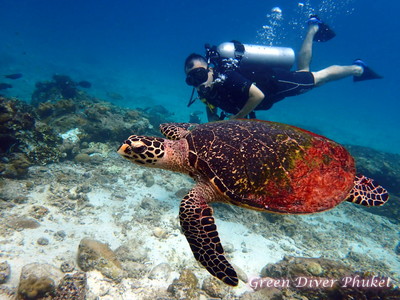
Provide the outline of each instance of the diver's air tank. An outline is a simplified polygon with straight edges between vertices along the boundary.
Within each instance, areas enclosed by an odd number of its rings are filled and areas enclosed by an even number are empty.
[[[258,45],[253,45],[230,42],[226,42],[221,44],[216,48],[221,57],[226,58],[239,58],[241,66],[260,68],[265,67],[277,67],[282,68],[289,69],[293,66],[295,59],[295,54],[293,48],[283,47],[264,46]]]

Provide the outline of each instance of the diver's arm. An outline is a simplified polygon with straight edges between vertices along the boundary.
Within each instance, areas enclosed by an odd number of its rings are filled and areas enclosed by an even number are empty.
[[[233,119],[244,118],[256,108],[262,101],[265,97],[263,92],[257,87],[253,84],[250,86],[249,93],[249,97],[247,101],[241,110],[235,115],[230,117],[230,119]]]
[[[219,116],[217,114],[217,108],[214,108],[213,112],[207,105],[206,109],[208,121],[211,122],[220,120]]]

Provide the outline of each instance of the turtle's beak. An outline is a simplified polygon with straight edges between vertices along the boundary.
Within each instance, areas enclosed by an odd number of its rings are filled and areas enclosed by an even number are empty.
[[[132,152],[131,146],[125,143],[126,144],[123,144],[118,148],[117,153],[126,158],[130,158],[131,157],[130,155]]]

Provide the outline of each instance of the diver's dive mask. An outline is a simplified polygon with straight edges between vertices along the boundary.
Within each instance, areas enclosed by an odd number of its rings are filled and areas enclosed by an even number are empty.
[[[205,68],[201,67],[197,68],[195,68],[190,71],[187,75],[186,79],[186,83],[190,86],[196,87],[203,83],[207,81],[208,77],[208,74],[209,70]]]

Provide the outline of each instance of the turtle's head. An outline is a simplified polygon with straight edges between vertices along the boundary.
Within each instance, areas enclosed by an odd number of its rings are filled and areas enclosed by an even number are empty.
[[[164,156],[165,152],[164,145],[164,139],[155,137],[149,137],[132,135],[121,145],[117,151],[121,155],[134,163],[142,165],[146,165],[150,167],[154,167]]]

